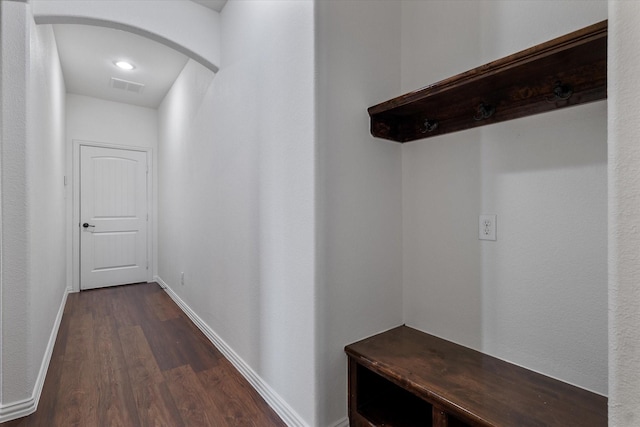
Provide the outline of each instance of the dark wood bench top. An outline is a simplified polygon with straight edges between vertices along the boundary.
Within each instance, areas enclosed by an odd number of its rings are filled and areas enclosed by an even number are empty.
[[[345,348],[346,353],[359,364],[388,379],[423,399],[440,406],[453,415],[479,426],[530,427],[554,426],[563,427],[595,427],[607,426],[607,398],[442,339],[435,337],[405,326],[401,326],[350,345]]]

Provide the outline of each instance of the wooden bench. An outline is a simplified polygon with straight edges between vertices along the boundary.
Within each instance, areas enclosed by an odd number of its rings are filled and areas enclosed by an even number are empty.
[[[584,427],[607,426],[607,398],[470,349],[407,327],[401,326],[350,345],[345,348],[349,361],[349,415],[351,427],[370,426],[410,426],[459,427],[481,426],[504,427]]]

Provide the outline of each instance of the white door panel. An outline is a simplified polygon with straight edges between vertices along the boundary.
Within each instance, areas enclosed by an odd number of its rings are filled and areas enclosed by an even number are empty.
[[[122,284],[147,281],[147,156],[145,152],[119,149],[85,146],[80,146],[80,153],[80,275],[81,289],[89,289]]]

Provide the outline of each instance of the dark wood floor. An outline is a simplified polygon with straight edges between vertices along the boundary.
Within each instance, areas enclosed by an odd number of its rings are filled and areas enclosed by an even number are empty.
[[[184,314],[157,284],[138,284],[88,291],[69,295],[37,412],[27,417],[2,424],[7,427],[48,426],[124,426],[222,426],[284,426],[284,424],[248,383]]]

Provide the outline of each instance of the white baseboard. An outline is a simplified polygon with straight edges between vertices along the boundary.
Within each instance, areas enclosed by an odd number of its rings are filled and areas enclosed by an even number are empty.
[[[23,400],[0,405],[0,423],[9,421],[30,415],[36,411],[42,391],[58,333],[68,295],[71,291],[71,288],[66,288],[48,342],[34,387],[31,397]]]
[[[213,344],[234,366],[239,371],[285,423],[291,427],[309,427],[306,423],[285,400],[280,397],[251,367],[194,312],[160,277],[156,276],[155,278],[157,282]],[[342,427],[342,423],[334,427]]]
[[[348,417],[346,417],[336,422],[329,427],[349,427],[349,421]]]

